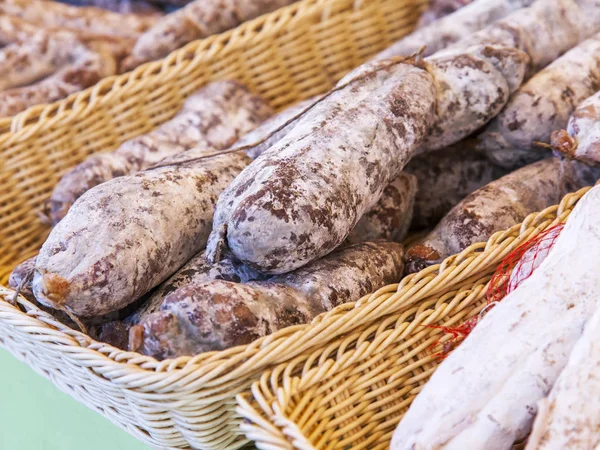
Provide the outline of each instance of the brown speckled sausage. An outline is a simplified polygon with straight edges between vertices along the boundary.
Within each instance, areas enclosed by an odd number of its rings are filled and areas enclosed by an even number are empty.
[[[527,82],[513,95],[505,108],[487,127],[477,138],[479,149],[488,155],[491,160],[507,168],[511,168],[546,157],[549,153],[535,146],[534,142],[549,142],[553,131],[566,127],[570,116],[578,104],[600,89],[600,34],[583,42],[559,58]]]
[[[271,115],[272,110],[266,101],[250,92],[240,83],[229,81],[222,81],[209,84],[187,99],[181,110],[175,117],[152,132],[127,141],[114,151],[93,155],[64,175],[55,188],[48,202],[50,219],[55,225],[62,219],[73,202],[89,189],[115,177],[131,174],[150,167],[167,157],[184,151],[196,146],[203,148],[222,149],[229,147],[235,140],[255,127]]]
[[[75,329],[80,329],[65,312],[50,308],[41,304],[36,300],[32,290],[32,277],[29,281],[24,283],[19,293],[28,300],[44,311],[50,314],[63,324]],[[23,281],[34,272],[37,255],[24,261],[13,269],[10,275],[7,286],[16,291]],[[84,324],[91,333],[94,338],[95,331],[98,327],[107,322],[115,324],[117,319],[125,317],[129,315],[131,311],[127,310],[115,312],[102,316],[93,317],[83,321]],[[131,308],[138,307],[134,303]],[[120,328],[115,325],[114,327]]]
[[[530,75],[535,73],[556,59],[562,54],[582,41],[598,32],[600,28],[600,2],[596,0],[537,0],[530,7],[521,9],[483,29],[464,38],[446,50],[441,50],[440,55],[452,49],[465,48],[474,45],[488,44],[503,45],[525,51],[530,56]]]
[[[419,151],[442,149],[466,137],[484,125],[500,112],[513,92],[521,85],[527,69],[529,60],[527,54],[514,48],[490,45],[480,45],[432,56],[426,59],[427,67],[435,82],[437,94],[435,122]]]
[[[467,140],[455,145],[455,146],[417,156],[403,170],[416,176],[418,188],[416,195],[411,229],[418,230],[434,227],[451,209],[469,194],[490,182],[507,174],[507,170],[494,165],[482,154],[473,150]]]
[[[241,171],[251,160],[240,152],[206,158],[192,163],[163,167],[113,179],[88,191],[75,202],[63,220],[53,229],[38,256],[33,283],[34,293],[39,302],[52,307],[67,306],[76,314],[83,317],[96,316],[123,308],[137,299],[165,280],[205,246],[211,228],[215,202],[220,193]]]
[[[7,16],[17,17],[34,24],[48,28],[55,29],[59,28],[76,30],[84,32],[90,35],[109,35],[125,37],[135,37],[146,30],[156,22],[157,18],[154,16],[130,14],[120,14],[93,7],[75,7],[53,1],[41,0],[3,0],[0,4],[0,13]]]
[[[501,109],[518,77],[524,74],[526,55],[518,50],[490,46],[473,48],[442,58],[429,58],[423,63],[376,61],[360,67],[340,81],[338,87],[303,115],[296,126],[281,140],[252,163],[220,197],[207,254],[211,261],[218,260],[219,250],[226,244],[238,259],[266,273],[286,273],[330,252],[344,240],[363,214],[373,206],[383,191],[419,149],[434,120],[438,120],[428,140],[429,148],[465,138]],[[480,82],[475,84],[467,76],[477,78]]]
[[[228,188],[219,199],[214,222],[215,230],[207,252],[210,261],[216,261],[223,244],[227,244],[235,257],[265,273],[286,273],[328,253],[341,244],[365,212],[377,202],[383,190],[398,174],[422,140],[433,118],[434,92],[431,76],[424,70],[411,64],[399,63],[371,73],[332,93],[304,114],[292,131],[253,162]]]
[[[160,285],[152,294],[143,306],[126,319],[126,324],[136,324],[143,320],[151,314],[159,311],[162,303],[166,296],[180,288],[189,285],[202,283],[215,280],[220,280],[236,282],[245,282],[264,279],[264,275],[246,266],[232,258],[228,257],[212,265],[207,262],[205,252],[203,251],[196,255],[189,261],[170,278]]]
[[[418,189],[416,176],[405,173],[401,173],[392,183],[385,188],[380,199],[359,221],[348,237],[345,242],[350,244],[381,239],[399,242],[406,236],[412,221],[415,198]]]
[[[112,54],[90,50],[81,44],[74,44],[70,54],[70,61],[52,75],[38,82],[28,86],[13,88],[0,92],[0,117],[15,115],[33,105],[49,103],[62,99],[73,93],[94,85],[103,78],[116,73],[116,62]]]
[[[555,151],[564,155],[569,158],[575,159],[591,165],[600,165],[600,91],[590,97],[580,104],[570,117],[566,130],[557,130],[552,133],[551,142]]]
[[[440,20],[418,29],[378,54],[374,59],[386,59],[398,56],[408,56],[419,50],[422,46],[426,46],[425,56],[431,55],[440,50],[458,41],[471,33],[475,32],[504,17],[521,7],[528,6],[533,0],[477,0],[472,3]]]
[[[592,169],[581,164],[576,169],[564,168],[559,158],[548,158],[524,167],[488,184],[469,195],[449,212],[432,232],[421,241],[411,246],[406,254],[407,273],[417,272],[428,266],[439,263],[448,256],[458,253],[474,243],[486,241],[493,233],[506,229],[520,222],[529,214],[546,208],[559,202],[566,190],[572,191],[594,182],[596,177]]]
[[[74,47],[80,46],[74,35],[67,33],[55,33],[51,34],[41,31],[25,38],[14,41],[3,41],[0,32],[0,43],[5,45],[0,51],[0,72],[2,76],[0,80],[0,91],[29,84],[47,76],[53,73],[63,66],[71,61],[71,54]]]
[[[403,248],[399,243],[381,242],[357,244],[331,254],[294,272],[263,281],[240,284],[223,281],[216,281],[183,287],[172,293],[166,298],[159,312],[152,315],[131,330],[130,349],[162,359],[223,349],[248,343],[285,327],[308,322],[319,314],[347,302],[357,300],[364,295],[388,284],[399,281],[403,268]]]
[[[229,30],[248,20],[252,19],[292,3],[297,0],[196,0],[181,9],[165,16],[139,38],[133,50],[130,58],[124,63],[124,67],[129,70],[134,68],[143,63],[164,57],[173,51],[192,41]]]
[[[432,0],[429,4],[425,12],[422,13],[416,28],[421,28],[430,24],[442,18],[451,14],[472,2],[474,0]]]
[[[250,158],[255,159],[274,144],[278,142],[290,132],[297,123],[299,119],[299,115],[318,100],[320,96],[316,96],[300,102],[287,108],[279,113],[268,119],[255,129],[246,134],[233,145],[232,148],[245,147],[252,146],[243,150]]]

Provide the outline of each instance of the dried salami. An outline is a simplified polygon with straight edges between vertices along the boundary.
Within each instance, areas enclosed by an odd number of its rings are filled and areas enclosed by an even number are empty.
[[[230,81],[222,81],[209,84],[188,98],[177,115],[152,132],[127,141],[114,151],[93,155],[72,169],[63,176],[53,191],[48,203],[48,214],[52,223],[56,224],[62,219],[74,201],[91,188],[113,178],[137,172],[148,168],[168,157],[197,146],[203,151],[204,148],[219,149],[227,148],[241,136],[254,128],[271,115],[272,111],[268,103],[258,96],[251,93],[241,84]]]
[[[364,295],[385,285],[400,280],[403,268],[402,260],[403,249],[400,244],[380,241],[353,245],[310,264],[294,272],[262,281],[240,284],[224,281],[216,281],[186,286],[175,291],[166,297],[159,312],[152,315],[131,330],[130,349],[162,359],[228,348],[249,343],[256,339],[286,327],[308,322],[319,314],[347,302],[357,300]]]
[[[566,190],[570,191],[593,183],[600,173],[580,164],[575,167],[565,168],[563,164],[572,165],[557,158],[549,158],[526,166],[484,186],[469,195],[449,212],[432,232],[419,242],[415,243],[407,250],[406,261],[408,274],[417,272],[428,266],[439,263],[447,257],[460,252],[472,244],[485,241],[495,232],[504,230],[522,221],[528,214],[542,210],[559,202]]]
[[[78,316],[91,317],[122,309],[142,296],[169,277],[205,246],[210,230],[216,199],[222,191],[251,160],[240,152],[206,158],[197,162],[154,169],[113,179],[88,191],[75,202],[64,219],[57,224],[44,244],[37,259],[33,285],[34,294],[39,302],[53,308],[68,307]]]
[[[477,137],[477,148],[486,154],[494,163],[511,168],[546,157],[548,152],[535,145],[536,141],[549,143],[553,131],[565,128],[570,116],[579,104],[600,89],[600,34],[580,44],[559,58],[524,84],[511,98],[504,110]]]
[[[425,46],[425,56],[431,55],[462,39],[470,34],[479,30],[508,15],[519,8],[527,6],[533,2],[530,0],[478,0],[433,23],[418,29],[378,54],[374,59],[386,59],[398,56],[409,56]]]

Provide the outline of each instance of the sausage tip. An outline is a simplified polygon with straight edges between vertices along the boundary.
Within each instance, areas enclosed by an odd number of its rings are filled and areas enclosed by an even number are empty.
[[[59,309],[65,303],[65,299],[68,294],[70,287],[70,283],[64,278],[51,272],[47,272],[43,273],[36,269],[32,284],[33,294],[38,301],[44,305],[55,309]]]
[[[436,250],[429,246],[424,244],[416,244],[409,249],[406,253],[405,261],[406,273],[410,274],[418,272],[434,264],[441,262],[441,255]]]

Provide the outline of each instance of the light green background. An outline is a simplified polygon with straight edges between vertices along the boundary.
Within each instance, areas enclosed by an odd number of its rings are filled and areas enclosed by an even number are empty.
[[[148,450],[149,448],[110,422],[54,387],[50,381],[38,375],[27,366],[14,358],[6,351],[0,349],[0,450]]]

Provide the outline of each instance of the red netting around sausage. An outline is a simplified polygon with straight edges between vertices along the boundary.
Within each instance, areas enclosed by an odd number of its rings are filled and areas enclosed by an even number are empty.
[[[483,311],[488,311],[492,304],[501,300],[509,293],[515,289],[530,276],[546,257],[565,225],[559,224],[541,233],[519,246],[502,260],[491,280],[486,295],[488,306]],[[476,325],[481,315],[480,314],[455,327],[450,327],[427,325],[426,327],[444,330],[444,334],[430,346],[434,357],[442,360],[461,342],[466,338]],[[440,341],[447,335],[452,336],[439,348]]]
[[[565,224],[559,224],[539,234],[521,245],[503,259],[492,278],[489,285],[486,296],[488,303],[499,301],[515,289],[525,280],[530,277],[533,272],[541,263],[545,258],[554,244]]]

